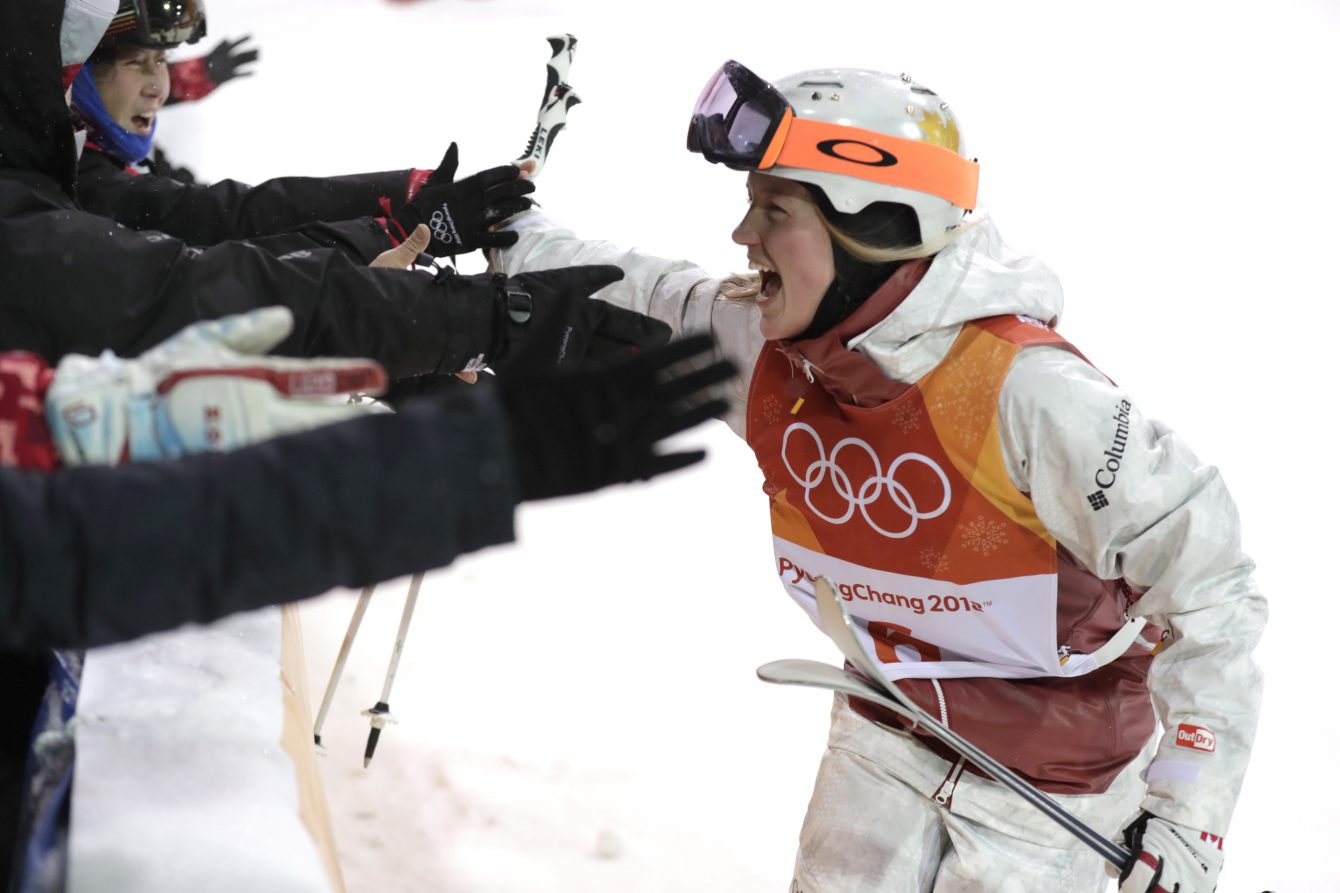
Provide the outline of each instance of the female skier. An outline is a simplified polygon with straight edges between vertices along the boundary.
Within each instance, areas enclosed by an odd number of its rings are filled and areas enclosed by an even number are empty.
[[[1209,893],[1217,884],[1226,832],[1247,763],[1259,709],[1261,676],[1250,655],[1267,616],[1240,544],[1236,510],[1220,476],[1057,333],[1061,287],[1046,265],[1007,249],[990,220],[965,221],[976,202],[977,171],[949,105],[909,77],[846,69],[804,72],[770,84],[732,61],[716,73],[701,95],[690,126],[689,149],[748,173],[749,210],[733,232],[757,277],[714,279],[700,268],[578,238],[532,211],[511,224],[521,238],[499,258],[506,272],[571,263],[617,263],[628,275],[600,297],[661,318],[682,333],[708,329],[752,376],[729,421],[757,453],[771,512],[778,575],[787,592],[817,621],[814,579],[832,579],[885,673],[919,704],[1104,833],[1122,837],[1135,855],[1121,874],[1121,890]],[[791,890],[797,893],[872,891],[1097,891],[1108,885],[1102,861],[1056,825],[927,735],[868,702],[838,695],[829,740],[803,827]]]

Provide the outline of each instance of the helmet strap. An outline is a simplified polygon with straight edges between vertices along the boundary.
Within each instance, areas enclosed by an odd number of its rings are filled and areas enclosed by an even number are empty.
[[[800,334],[789,340],[802,341],[821,336],[848,317],[858,308],[894,273],[901,262],[874,264],[859,260],[844,250],[836,241],[831,241],[835,270],[835,278],[820,301],[810,325]]]
[[[861,260],[849,253],[834,239],[830,239],[834,261],[835,277],[823,297],[809,326],[791,340],[800,341],[821,336],[845,319],[865,302],[901,266],[899,261],[878,263]],[[848,235],[873,247],[897,247],[914,245],[920,242],[916,214],[909,206],[890,203],[876,203],[856,213],[848,214],[838,212],[821,189],[810,184],[805,184],[825,218]]]

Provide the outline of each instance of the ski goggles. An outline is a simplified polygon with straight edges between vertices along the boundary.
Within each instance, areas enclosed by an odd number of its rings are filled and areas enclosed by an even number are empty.
[[[688,130],[688,150],[737,170],[764,171],[780,166],[838,174],[934,195],[968,211],[975,208],[979,165],[953,151],[934,144],[800,116],[782,93],[738,62],[728,61],[713,75],[699,97]]]
[[[194,43],[206,35],[204,0],[124,0],[108,27],[102,42],[102,46],[110,46],[123,41],[131,41],[148,47],[170,49],[185,43]]]

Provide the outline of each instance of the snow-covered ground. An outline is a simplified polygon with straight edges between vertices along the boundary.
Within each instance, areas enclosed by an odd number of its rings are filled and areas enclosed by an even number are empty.
[[[205,176],[246,179],[436,165],[450,139],[462,143],[462,173],[511,159],[523,148],[543,86],[544,36],[568,30],[580,39],[571,79],[582,98],[539,184],[546,208],[582,232],[689,258],[722,272],[745,265],[728,233],[744,207],[743,177],[683,151],[687,115],[705,78],[726,58],[736,58],[768,77],[826,64],[908,71],[952,102],[983,170],[981,199],[1013,246],[1042,255],[1059,272],[1071,301],[1061,330],[1224,473],[1235,493],[1273,618],[1259,653],[1269,684],[1254,760],[1229,839],[1221,893],[1340,890],[1332,844],[1340,786],[1332,761],[1339,732],[1330,639],[1340,622],[1330,558],[1336,547],[1333,401],[1339,130],[1333,102],[1340,10],[1331,0],[1136,2],[852,2],[741,4],[687,0],[662,6],[592,0],[419,0],[211,0],[211,39],[253,32],[263,52],[257,76],[162,116],[161,143]],[[426,581],[391,703],[401,723],[386,733],[370,770],[360,767],[367,722],[356,714],[376,701],[400,610],[404,581],[378,591],[326,731],[325,774],[350,891],[783,891],[789,878],[795,835],[827,729],[823,694],[762,685],[752,670],[772,658],[839,658],[772,580],[765,505],[751,454],[719,423],[690,437],[711,447],[708,464],[666,481],[522,509],[519,544],[466,558]],[[317,699],[353,606],[351,594],[332,594],[308,606],[305,632]]]

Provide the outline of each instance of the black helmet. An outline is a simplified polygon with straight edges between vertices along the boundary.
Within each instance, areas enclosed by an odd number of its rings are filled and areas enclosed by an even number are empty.
[[[206,34],[204,0],[122,0],[99,45],[99,50],[106,50],[126,42],[158,49],[172,49],[183,43],[194,43]]]

